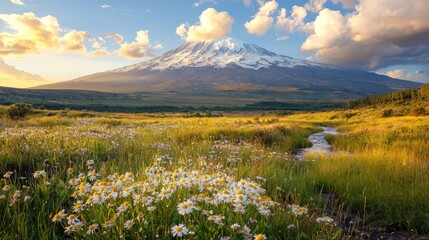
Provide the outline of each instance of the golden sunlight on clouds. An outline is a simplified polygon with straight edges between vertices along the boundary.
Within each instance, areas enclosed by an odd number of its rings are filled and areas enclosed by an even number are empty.
[[[258,13],[254,16],[252,20],[246,22],[244,26],[250,34],[261,36],[265,35],[267,31],[271,28],[274,21],[274,19],[271,15],[276,11],[278,7],[278,3],[274,0],[266,2],[259,8],[259,9]]]
[[[0,20],[4,21],[9,29],[13,31],[12,33],[4,32],[0,32],[0,55],[16,54],[35,53],[47,48],[58,45],[58,39],[59,25],[57,19],[51,15],[39,18],[33,13],[29,12],[22,15],[12,14],[0,14]]]
[[[80,31],[72,30],[60,38],[61,48],[62,52],[86,52],[86,48],[83,44],[84,41],[90,39],[90,35],[86,32],[84,31]]]
[[[101,48],[90,52],[89,53],[90,56],[100,57],[109,55],[111,53],[105,48]]]
[[[422,47],[428,42],[429,22],[429,5],[427,0],[416,0],[410,1],[405,4],[403,0],[361,0],[354,13],[348,15],[344,15],[340,12],[327,9],[322,10],[312,24],[314,29],[302,46],[302,52],[315,52],[318,59],[327,62],[335,64],[347,64],[360,65],[371,68],[380,67],[391,65],[397,61],[404,58],[410,59],[411,63],[416,63],[427,62],[427,55],[418,56],[418,52],[422,52]],[[351,4],[351,2],[345,1],[341,2]]]
[[[34,53],[39,54],[46,50],[56,53],[79,52],[86,56],[99,57],[105,56],[111,54],[107,48],[102,45],[107,42],[103,37],[93,38],[88,32],[71,29],[66,31],[62,30],[56,17],[52,16],[38,17],[32,12],[28,12],[21,15],[15,14],[0,14],[0,19],[6,23],[7,28],[11,30],[10,32],[0,32],[0,56],[17,56]],[[151,45],[149,38],[149,33],[146,29],[138,32],[134,42],[128,43],[123,41],[124,39],[122,35],[113,32],[106,35],[106,39],[112,39],[118,46],[118,50],[112,52],[129,59],[135,59],[153,55],[154,51],[162,48],[162,44]],[[88,47],[92,47],[94,50],[88,50],[84,43],[89,43]],[[61,32],[66,34],[60,35]]]
[[[230,32],[234,19],[225,11],[219,12],[212,8],[207,8],[199,17],[199,23],[191,26],[189,26],[186,24],[182,24],[176,29],[176,33],[184,39],[188,41],[197,41],[212,40],[220,38],[224,36]]]
[[[124,38],[123,37],[122,35],[112,32],[110,34],[109,32],[106,36],[106,38],[112,38],[117,44],[121,44],[122,43]]]
[[[142,58],[146,56],[150,56],[153,55],[154,50],[161,49],[162,49],[162,45],[160,44],[153,46],[151,44],[149,38],[149,31],[147,30],[137,31],[137,35],[134,42],[130,43],[124,42],[126,43],[121,44],[119,50],[118,49],[118,54],[126,58],[133,59]]]

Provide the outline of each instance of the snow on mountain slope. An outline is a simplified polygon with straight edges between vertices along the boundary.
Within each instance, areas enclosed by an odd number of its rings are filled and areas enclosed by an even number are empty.
[[[296,66],[310,66],[326,68],[339,68],[335,66],[320,64],[308,61],[296,59],[289,57],[276,54],[256,45],[242,42],[231,38],[226,38],[220,40],[210,41],[186,42],[177,48],[170,51],[157,58],[137,64],[114,70],[110,72],[125,72],[139,70],[147,70],[160,71],[168,69],[177,69],[185,67],[206,67],[225,68],[232,65],[236,65],[243,68],[257,70],[261,68],[266,68],[274,66],[292,68]]]
[[[213,41],[187,42],[159,57],[137,64],[105,72],[97,73],[68,81],[48,85],[38,86],[39,89],[69,89],[92,90],[110,92],[174,92],[193,95],[222,94],[226,91],[244,91],[286,92],[290,91],[315,92],[322,98],[327,98],[331,93],[342,94],[347,97],[354,96],[366,96],[370,94],[383,93],[399,89],[419,86],[419,84],[394,79],[366,71],[346,68],[297,59],[276,54],[256,45],[242,42],[229,38]]]

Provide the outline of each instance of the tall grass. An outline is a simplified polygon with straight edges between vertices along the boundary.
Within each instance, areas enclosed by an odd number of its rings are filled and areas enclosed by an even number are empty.
[[[320,192],[332,194],[348,207],[354,214],[362,217],[367,224],[389,227],[389,229],[414,231],[423,234],[429,233],[429,176],[429,117],[412,117],[408,116],[385,118],[381,116],[382,109],[363,109],[359,111],[355,110],[354,116],[350,118],[329,118],[335,123],[342,134],[335,136],[327,136],[328,140],[333,143],[333,150],[340,152],[334,155],[316,156],[308,156],[309,159],[315,161],[304,165],[295,173],[295,181],[291,182],[290,187],[296,187],[316,198]],[[327,118],[331,113],[316,114],[315,118]],[[342,112],[335,115],[341,116]]]
[[[185,235],[189,239],[217,239],[228,236],[234,239],[264,234],[271,239],[339,239],[344,237],[342,229],[332,225],[315,221],[328,214],[340,224],[347,220],[346,214],[361,216],[365,223],[397,230],[413,230],[423,234],[429,233],[429,203],[429,172],[428,165],[429,119],[425,117],[382,117],[383,109],[368,108],[366,109],[299,114],[282,117],[258,117],[183,118],[176,115],[149,116],[126,114],[66,114],[56,113],[49,117],[41,114],[17,122],[6,120],[0,125],[0,173],[14,172],[10,177],[5,176],[0,181],[0,233],[1,239],[105,239],[107,235],[115,238],[136,239],[172,239],[171,228],[182,223],[196,235]],[[100,206],[89,201],[99,186],[111,186],[117,184],[114,179],[128,172],[132,173],[133,179],[127,186],[137,189],[133,194],[157,197],[164,185],[173,192],[169,199],[158,198],[153,204],[157,211],[152,212],[138,204],[133,196],[109,199]],[[308,156],[309,161],[293,161],[292,154],[299,148],[310,146],[307,136],[318,131],[317,125],[336,126],[342,135],[328,137],[337,154],[322,156]],[[245,214],[235,213],[232,203],[212,204],[218,193],[226,191],[230,197],[239,190],[227,187],[241,180],[257,185],[264,192],[256,204],[248,203]],[[228,179],[210,190],[193,187],[184,187],[175,173],[180,171],[185,180],[199,181],[197,175],[215,177],[222,176]],[[77,214],[84,225],[83,229],[67,234],[67,219],[52,223],[52,218],[63,209],[66,216]],[[192,200],[200,210],[187,215],[179,214],[177,208],[185,200]],[[222,225],[210,220],[204,209],[223,216]],[[88,202],[83,213],[73,213],[73,206],[80,200]],[[258,209],[262,203],[271,204],[269,216],[262,215]],[[127,212],[117,215],[117,208],[126,201],[132,203]],[[74,192],[81,189],[80,184],[92,186],[79,197],[73,197]],[[194,196],[204,192],[212,201],[198,202]],[[112,228],[106,229],[101,226],[112,217],[116,220]],[[303,216],[296,216],[297,204],[309,212]],[[92,234],[86,234],[90,224],[98,224],[98,229]],[[144,184],[149,184],[155,191],[141,192]],[[321,195],[335,198],[335,205],[331,205]],[[124,225],[127,220],[135,220],[129,231]],[[251,236],[243,233],[245,224],[252,230]],[[229,226],[236,223],[241,226],[236,233]],[[44,170],[47,175],[35,177],[34,172]],[[148,170],[154,168],[166,170],[148,174]],[[93,160],[93,164],[88,165],[88,160]],[[70,184],[79,180],[79,185]],[[152,186],[154,178],[158,183]],[[95,179],[90,179],[95,172]]]
[[[223,118],[211,119],[189,118],[173,118],[146,119],[128,114],[127,118],[105,117],[80,118],[75,114],[72,118],[67,116],[35,117],[17,122],[7,122],[0,134],[0,171],[2,175],[12,170],[11,176],[4,176],[0,184],[0,235],[2,239],[103,239],[107,237],[133,239],[169,239],[173,237],[171,228],[182,223],[195,233],[185,238],[206,239],[228,236],[232,239],[253,238],[259,234],[275,239],[285,239],[340,238],[340,232],[331,225],[316,222],[317,218],[324,215],[315,204],[306,204],[307,213],[302,216],[294,215],[295,204],[301,204],[298,194],[284,187],[294,165],[290,158],[293,151],[308,144],[305,137],[318,130],[310,124],[301,124],[250,118]],[[246,213],[240,214],[235,212],[232,203],[214,204],[217,194],[227,190],[229,197],[234,196],[239,189],[229,189],[229,185],[241,180],[261,188],[261,196],[256,195],[254,200],[246,202]],[[135,191],[129,197],[108,198],[102,205],[92,202],[98,186],[119,184],[111,180],[127,172],[132,173],[133,182],[125,183]],[[181,187],[175,173],[187,169],[181,176],[187,181],[197,181],[194,171],[215,178],[222,176],[226,178],[209,190],[192,187]],[[191,199],[202,192],[212,199],[205,203],[193,200],[200,209],[189,215],[178,214],[177,209],[181,202]],[[55,215],[63,209],[66,216],[76,214],[83,225],[80,231],[76,225],[69,235],[67,231],[68,224],[66,218],[54,223]],[[150,211],[136,200],[135,195],[152,196],[156,201],[151,205],[157,209]],[[201,210],[214,211],[209,214],[222,214],[222,222],[214,222]],[[160,198],[161,185],[173,192],[168,199]],[[117,214],[118,206],[130,201],[131,205],[126,212]],[[82,212],[73,212],[73,208],[81,199],[86,206]],[[270,207],[267,216],[262,215],[259,209],[264,203]],[[112,228],[101,227],[109,219],[115,219]],[[98,226],[93,235],[86,233],[94,223]],[[127,229],[124,224],[129,220],[134,220],[134,227]],[[74,191],[81,191],[83,186],[87,189],[81,195],[73,197]],[[229,227],[235,223],[241,225],[235,232]],[[162,169],[166,170],[148,174],[150,169]],[[121,191],[125,191],[124,185],[116,185]],[[248,226],[252,233],[246,233],[244,226]],[[47,175],[37,175],[42,169]],[[151,191],[144,190],[150,185]],[[249,192],[249,200],[254,194]],[[73,185],[77,180],[80,185]],[[187,178],[194,175],[193,180]],[[92,179],[92,173],[97,175]],[[109,196],[110,189],[105,194]]]

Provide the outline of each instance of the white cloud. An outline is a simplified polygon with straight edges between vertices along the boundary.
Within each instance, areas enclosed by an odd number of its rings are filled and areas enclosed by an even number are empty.
[[[275,12],[278,7],[278,2],[277,4],[276,0],[272,0],[272,1],[265,2],[259,9],[258,13],[254,16],[252,20],[246,22],[244,25],[249,33],[252,34],[256,35],[261,36],[265,35],[268,30],[272,27],[274,20],[272,16],[271,15]]]
[[[101,8],[105,9],[113,7],[111,5],[105,4],[100,6],[102,7]]]
[[[314,52],[320,61],[331,63],[362,67],[375,68],[398,64],[413,64],[420,63],[427,64],[429,59],[429,5],[427,0],[416,0],[410,1],[405,4],[403,0],[361,0],[353,13],[343,16],[340,12],[327,9],[321,11],[312,24],[313,30],[302,46],[302,52]]]
[[[285,35],[284,35],[277,37],[276,40],[279,41],[284,41],[289,39],[289,36]]]
[[[403,69],[394,69],[396,70],[392,70],[385,72],[382,71],[377,73],[382,74],[383,74],[393,78],[408,80],[416,82],[425,83],[429,83],[429,72],[425,71],[418,71],[410,72]]]
[[[356,5],[356,1],[358,0],[333,0],[331,1],[335,4],[337,4],[341,3],[344,8],[353,9]]]
[[[10,0],[10,2],[16,5],[25,5],[24,2],[23,2],[20,0]]]
[[[209,8],[203,11],[199,17],[199,23],[191,26],[187,24],[182,24],[176,28],[176,33],[184,39],[188,41],[197,41],[212,40],[220,38],[224,36],[230,32],[234,19],[225,11],[219,12],[213,8]]]
[[[314,33],[308,37],[302,46],[302,50],[306,52],[312,51],[323,48],[326,46],[334,46],[339,44],[343,37],[348,33],[348,29],[346,25],[346,20],[343,16],[339,11],[333,11],[329,9],[323,9],[319,14],[313,24]]]
[[[114,32],[110,32],[112,33],[108,33],[106,36],[107,39],[111,38],[112,39],[118,44],[121,44],[122,43],[124,38],[123,37],[123,36]]]
[[[324,6],[327,1],[328,0],[310,0],[306,5],[305,3],[304,8],[309,11],[317,13],[318,12],[322,10]]]
[[[154,51],[163,48],[161,44],[154,46],[151,45],[149,37],[149,31],[147,30],[142,30],[137,32],[137,35],[134,42],[130,43],[125,42],[121,44],[118,53],[121,56],[130,59],[135,59],[142,58],[148,56],[152,56]]]
[[[81,52],[85,53],[86,52],[86,48],[84,44],[83,45],[84,41],[85,41],[90,39],[90,35],[86,32],[85,31],[81,31],[71,30],[59,39],[61,47],[61,51],[64,52]]]
[[[181,38],[185,39],[187,38],[187,34],[189,26],[188,24],[183,24],[179,25],[176,29],[176,34],[180,36]]]
[[[278,16],[277,17],[276,28],[280,30],[285,30],[291,32],[293,32],[297,30],[302,30],[302,29],[305,25],[304,20],[307,15],[307,12],[305,8],[298,6],[293,6],[292,11],[291,17],[287,17],[287,13],[285,8],[282,8]]]

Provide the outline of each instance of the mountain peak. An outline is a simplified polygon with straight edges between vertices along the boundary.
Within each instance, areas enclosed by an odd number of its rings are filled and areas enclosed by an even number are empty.
[[[333,66],[316,63],[304,60],[295,59],[287,56],[279,55],[254,44],[242,42],[236,39],[230,38],[221,38],[223,39],[204,41],[191,41],[185,42],[177,48],[165,53],[161,56],[141,63],[114,70],[111,72],[121,72],[147,70],[154,71],[160,71],[168,69],[178,69],[186,67],[212,67],[217,68],[238,67],[256,70],[263,68],[277,67],[288,68],[293,68],[297,66],[314,66],[326,68],[332,68]]]
[[[381,93],[390,91],[394,89],[419,86],[418,84],[397,80],[360,70],[355,70],[303,60],[296,59],[271,52],[254,44],[246,43],[230,38],[226,38],[210,41],[199,41],[185,42],[178,47],[160,56],[144,62],[118,69],[86,76],[65,82],[37,87],[41,89],[78,89],[114,92],[145,92],[168,93],[172,92],[193,96],[217,96],[224,97],[230,94],[244,94],[240,97],[259,99],[262,95],[269,96],[270,101],[281,98],[290,100],[294,98],[303,96],[306,100],[328,98],[334,93],[341,98],[348,98],[356,96],[365,96],[371,93]]]
[[[224,55],[241,54],[255,54],[271,56],[276,56],[278,55],[254,44],[246,43],[233,38],[223,38],[216,40],[198,41],[186,42],[174,50],[170,51],[172,53],[179,53],[206,54],[218,55],[222,54]]]

